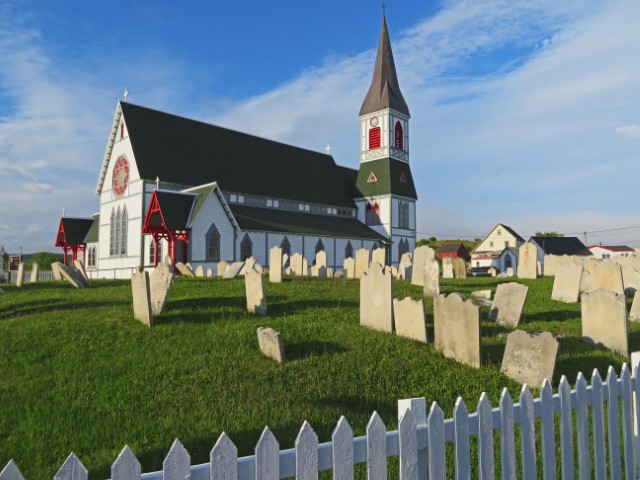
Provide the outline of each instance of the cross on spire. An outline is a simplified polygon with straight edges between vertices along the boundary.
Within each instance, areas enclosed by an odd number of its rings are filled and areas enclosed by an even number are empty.
[[[382,7],[383,18],[385,15],[387,6],[389,5],[383,0],[382,2],[381,9]]]
[[[124,101],[127,102],[127,98],[129,94],[129,91],[125,88],[123,95],[124,95]]]

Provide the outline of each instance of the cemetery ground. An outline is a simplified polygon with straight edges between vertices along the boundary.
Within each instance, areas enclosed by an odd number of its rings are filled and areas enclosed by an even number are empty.
[[[192,464],[207,462],[210,451],[221,432],[226,431],[243,455],[251,455],[265,424],[271,428],[283,449],[292,447],[303,420],[309,421],[323,443],[328,441],[339,417],[345,415],[357,435],[362,435],[372,411],[377,410],[389,430],[397,428],[397,399],[425,396],[428,404],[436,400],[449,418],[458,395],[463,397],[471,411],[484,390],[495,407],[504,386],[517,401],[521,386],[499,373],[508,329],[487,321],[488,309],[482,308],[482,367],[478,370],[445,358],[433,348],[433,299],[425,299],[429,342],[428,346],[393,334],[373,331],[359,326],[359,281],[342,279],[286,278],[282,284],[265,283],[269,314],[260,318],[246,312],[244,281],[209,278],[177,278],[164,310],[151,329],[133,319],[130,281],[93,281],[90,289],[76,290],[65,283],[36,283],[20,288],[5,286],[0,305],[0,469],[12,457],[27,478],[52,478],[71,450],[79,456],[93,478],[108,478],[111,464],[126,443],[133,449],[145,472],[158,470],[175,437],[179,438],[191,455]],[[610,364],[618,370],[627,359],[605,349],[586,345],[581,338],[580,305],[550,301],[553,277],[517,281],[530,286],[520,328],[527,331],[549,331],[560,340],[554,387],[564,373],[573,386],[579,370],[589,378],[594,367],[604,376]],[[255,329],[269,326],[282,333],[287,362],[283,367],[260,354]],[[490,289],[512,279],[472,278],[440,281],[442,293],[460,292],[468,299],[473,290]],[[422,298],[422,288],[401,280],[394,284],[394,298]],[[629,323],[630,350],[640,348],[640,325]]]

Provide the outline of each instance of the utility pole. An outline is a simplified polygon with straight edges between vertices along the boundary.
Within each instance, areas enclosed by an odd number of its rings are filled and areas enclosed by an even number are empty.
[[[584,240],[585,246],[588,246],[587,237],[587,233],[585,230],[583,233],[584,236]]]

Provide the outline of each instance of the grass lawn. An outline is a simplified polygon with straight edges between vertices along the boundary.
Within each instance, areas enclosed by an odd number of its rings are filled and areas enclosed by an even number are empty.
[[[95,479],[109,477],[111,463],[126,443],[134,450],[145,472],[159,470],[174,438],[178,437],[191,454],[192,464],[207,462],[209,452],[221,432],[225,430],[239,448],[239,455],[251,454],[265,424],[271,427],[282,448],[291,448],[302,422],[307,419],[322,441],[328,441],[340,415],[346,415],[356,435],[361,435],[372,412],[377,409],[389,429],[397,428],[397,399],[422,396],[439,403],[449,418],[457,396],[463,396],[471,411],[484,390],[495,406],[505,385],[516,399],[521,386],[500,374],[500,366],[508,329],[483,321],[483,367],[477,370],[444,358],[430,346],[358,326],[359,282],[350,280],[287,279],[281,284],[266,284],[269,315],[257,318],[245,312],[243,279],[230,280],[177,278],[164,311],[151,330],[133,319],[129,281],[95,281],[89,290],[76,290],[63,283],[28,284],[21,289],[3,284],[0,305],[0,470],[12,457],[27,478],[52,478],[71,450],[76,453]],[[580,306],[551,301],[552,278],[519,281],[530,286],[521,328],[528,331],[548,331],[561,338],[554,387],[563,373],[573,383],[579,370],[589,377],[594,367],[604,375],[609,364],[618,368],[627,359],[608,351],[586,345],[581,341]],[[269,326],[282,333],[288,363],[282,367],[261,355],[257,347],[256,327]],[[494,288],[504,279],[441,280],[441,290],[446,293],[457,291],[468,297],[472,290]],[[394,296],[422,298],[420,287],[397,281]],[[640,325],[629,324],[631,351],[640,347]],[[429,339],[433,339],[433,301],[426,299]]]

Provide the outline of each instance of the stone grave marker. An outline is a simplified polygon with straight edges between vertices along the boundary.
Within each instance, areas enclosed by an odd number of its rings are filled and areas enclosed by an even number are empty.
[[[286,253],[285,252],[282,256],[282,267],[283,269],[288,266],[289,259],[289,255]]]
[[[175,268],[180,274],[185,276],[188,277],[195,277],[195,276],[192,270],[188,264],[185,264],[181,262],[176,262]]]
[[[473,291],[471,294],[472,297],[477,298],[487,299],[491,300],[491,290],[480,290],[476,291]]]
[[[595,258],[591,257],[582,261],[583,267],[583,277],[582,275],[580,290],[581,292],[594,290],[591,279],[592,278],[592,274],[598,267],[599,261]],[[565,262],[570,260],[566,258]]]
[[[35,283],[38,281],[39,267],[38,263],[37,262],[33,262],[31,271],[30,276],[30,283]]]
[[[508,335],[501,368],[501,372],[517,382],[525,383],[534,388],[541,388],[542,384],[545,379],[552,381],[559,344],[557,340],[548,332],[537,333],[530,333],[520,330],[516,330]]]
[[[324,266],[326,269],[327,265],[327,255],[325,251],[320,251],[316,253],[315,264],[316,267],[320,267]]]
[[[281,364],[285,364],[285,355],[282,337],[280,333],[270,328],[258,327],[257,332],[259,347],[263,354]]]
[[[412,273],[412,254],[409,252],[405,252],[401,257],[401,259],[398,268],[397,278],[399,279],[406,280],[411,279]]]
[[[552,254],[546,254],[544,257],[544,267],[543,272],[544,276],[555,276],[557,271],[558,256]]]
[[[371,262],[376,262],[384,266],[386,265],[386,250],[383,248],[375,248],[372,253],[371,258]]]
[[[59,262],[55,262],[51,264],[51,269],[55,280],[57,281],[61,281],[62,279],[62,277],[59,269],[57,263]]]
[[[618,294],[606,289],[599,289],[594,291],[584,292],[581,296],[582,320],[582,334],[585,341],[592,344],[601,345],[624,356],[629,356],[626,303],[625,294]]]
[[[435,258],[435,251],[428,246],[424,245],[415,249],[413,255],[413,266],[411,282],[414,285],[424,286],[424,269],[427,260],[431,260]]]
[[[360,281],[360,325],[380,331],[393,332],[394,327],[392,301],[393,297],[392,288],[392,278],[390,273],[385,273],[382,266],[376,262],[371,264],[367,272],[364,272]]]
[[[254,270],[250,270],[244,275],[245,279],[245,283],[247,307],[248,311],[257,315],[265,315],[267,312],[267,306],[264,288],[263,275]]]
[[[423,343],[427,343],[427,333],[425,319],[424,303],[423,300],[414,300],[410,297],[405,297],[403,300],[393,299],[393,307],[395,326],[395,331],[397,335],[412,339]]]
[[[196,277],[204,277],[205,275],[204,267],[202,265],[198,265],[196,268],[194,273]]]
[[[629,289],[640,290],[640,273],[634,266],[629,263],[624,262],[621,266],[622,277],[623,281],[623,286],[626,293]],[[629,258],[627,257],[620,257],[623,258]]]
[[[83,284],[84,287],[88,287],[90,284],[88,277],[84,269],[84,266],[80,260],[76,259],[73,263],[69,268],[69,269],[75,276],[78,281]]]
[[[252,270],[257,271],[255,267],[256,267],[257,263],[256,259],[253,257],[247,257],[249,258],[245,259],[244,264],[239,273],[240,277],[241,276],[245,275],[248,271]]]
[[[453,279],[454,277],[453,259],[450,257],[446,257],[442,259],[442,275],[443,279]]]
[[[159,263],[149,277],[150,291],[150,298],[152,314],[153,317],[160,315],[165,305],[175,276],[173,272],[173,268],[170,263]]]
[[[496,277],[498,273],[496,268],[492,266],[493,267],[489,267],[488,272],[491,277]]]
[[[537,278],[537,248],[535,244],[531,243],[524,243],[519,249],[518,267],[517,272],[518,278],[525,279],[533,279]]]
[[[61,276],[61,278],[68,282],[76,288],[84,288],[84,285],[82,283],[71,270],[69,270],[66,266],[59,262],[53,262],[52,267],[55,263],[57,268]]]
[[[528,292],[528,286],[513,282],[508,283],[502,283],[497,286],[491,310],[489,314],[489,319],[495,321],[499,324],[512,328],[516,328],[519,324]]]
[[[583,266],[581,263],[569,262],[565,262],[561,268],[555,272],[555,276],[553,286],[551,298],[554,300],[561,301],[567,303],[577,303],[579,299],[581,278],[582,278]]]
[[[355,278],[360,279],[363,275],[369,268],[369,251],[363,248],[356,251],[355,264]]]
[[[446,357],[476,368],[481,366],[481,340],[480,314],[479,307],[473,304],[471,300],[464,301],[460,293],[452,293],[447,296],[443,294],[434,299],[434,322],[435,348]]]
[[[506,276],[508,277],[512,277],[514,276],[514,272],[513,267],[507,267],[506,270]]]
[[[302,276],[308,276],[309,271],[308,266],[308,259],[304,257],[303,256],[302,263]]]
[[[426,259],[424,267],[424,279],[423,294],[427,297],[436,297],[440,294],[439,289],[439,263],[434,259]]]
[[[224,276],[229,265],[225,260],[222,260],[218,262],[217,267],[217,276],[220,277],[224,277]]]
[[[22,287],[24,282],[24,275],[25,277],[24,270],[24,264],[20,261],[18,268],[16,282],[16,287]]]
[[[629,314],[629,320],[635,323],[640,323],[640,289],[635,291],[633,299]]]
[[[606,289],[619,294],[624,294],[621,266],[607,261],[602,261],[595,264],[592,268],[590,274],[590,284],[591,290]]]
[[[208,268],[207,267],[205,276],[208,278],[214,277],[213,276],[213,270],[212,268]]]
[[[131,282],[133,303],[134,317],[141,322],[149,327],[153,326],[153,318],[151,302],[150,285],[149,275],[147,271],[141,270],[139,266],[133,273],[131,278]]]
[[[291,270],[293,275],[302,276],[304,267],[304,258],[301,254],[296,252],[290,258],[290,264]]]
[[[275,246],[270,249],[269,266],[269,281],[273,283],[282,283],[282,271],[283,259],[282,248],[278,246]]]
[[[244,265],[244,262],[234,262],[228,266],[222,278],[225,279],[232,279],[238,276]]]
[[[343,266],[343,270],[345,278],[352,279],[356,278],[355,277],[355,262],[354,258],[350,257],[344,259]]]
[[[459,279],[467,279],[466,270],[466,264],[463,258],[456,257],[452,261],[453,268],[454,278]]]

